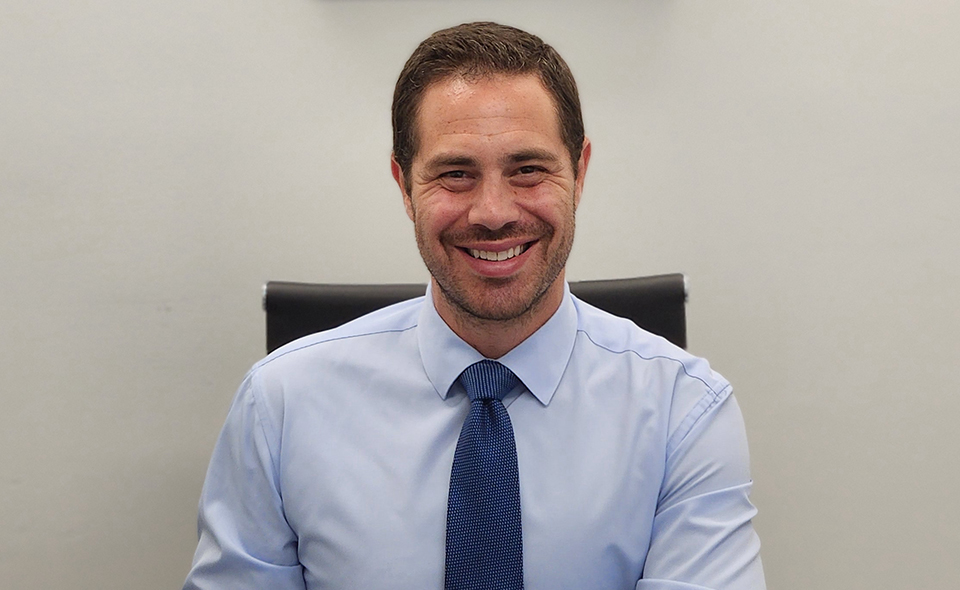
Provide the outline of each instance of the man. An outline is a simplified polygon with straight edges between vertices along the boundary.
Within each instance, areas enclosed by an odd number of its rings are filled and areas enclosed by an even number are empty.
[[[200,504],[200,543],[185,588],[224,589],[350,588],[717,589],[750,590],[764,588],[758,540],[751,524],[750,481],[743,424],[728,383],[702,360],[570,296],[563,276],[592,147],[584,135],[575,81],[560,56],[535,36],[493,23],[473,23],[435,33],[415,50],[399,78],[393,104],[394,148],[391,167],[432,279],[426,297],[392,306],[334,330],[304,338],[275,351],[251,370],[240,388],[214,452]]]

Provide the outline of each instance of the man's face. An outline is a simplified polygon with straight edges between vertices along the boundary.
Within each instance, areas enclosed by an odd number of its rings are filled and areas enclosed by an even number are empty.
[[[497,76],[470,82],[457,77],[433,84],[425,92],[419,112],[418,151],[408,171],[401,171],[394,161],[393,173],[403,191],[406,209],[414,223],[418,247],[441,295],[438,307],[449,305],[452,312],[486,320],[509,321],[544,308],[551,315],[562,297],[563,270],[573,242],[575,214],[590,153],[589,143],[585,142],[578,176],[561,137],[557,113],[551,98],[535,75]],[[404,174],[411,183],[409,194],[404,188]]]

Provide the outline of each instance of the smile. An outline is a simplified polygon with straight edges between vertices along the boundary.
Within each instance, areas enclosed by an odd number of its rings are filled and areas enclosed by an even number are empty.
[[[529,243],[527,243],[498,252],[473,249],[467,249],[471,256],[477,259],[492,261],[504,261],[515,257],[526,251],[529,247]]]

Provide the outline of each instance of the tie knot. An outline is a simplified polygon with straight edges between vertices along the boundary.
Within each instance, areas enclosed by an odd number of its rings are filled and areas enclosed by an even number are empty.
[[[471,401],[493,399],[501,400],[520,381],[513,372],[505,366],[497,362],[489,360],[482,360],[468,367],[461,374],[459,379],[465,388]]]

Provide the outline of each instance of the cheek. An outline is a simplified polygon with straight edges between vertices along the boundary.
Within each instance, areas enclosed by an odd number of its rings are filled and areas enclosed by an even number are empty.
[[[573,196],[564,194],[558,195],[555,191],[550,194],[544,196],[536,201],[531,203],[528,209],[529,213],[541,219],[550,225],[556,227],[561,227],[565,225],[569,225],[572,221],[576,210],[576,205]]]
[[[466,209],[451,199],[424,199],[419,201],[414,209],[414,222],[422,226],[424,231],[435,233],[456,225],[458,221],[466,216]]]

